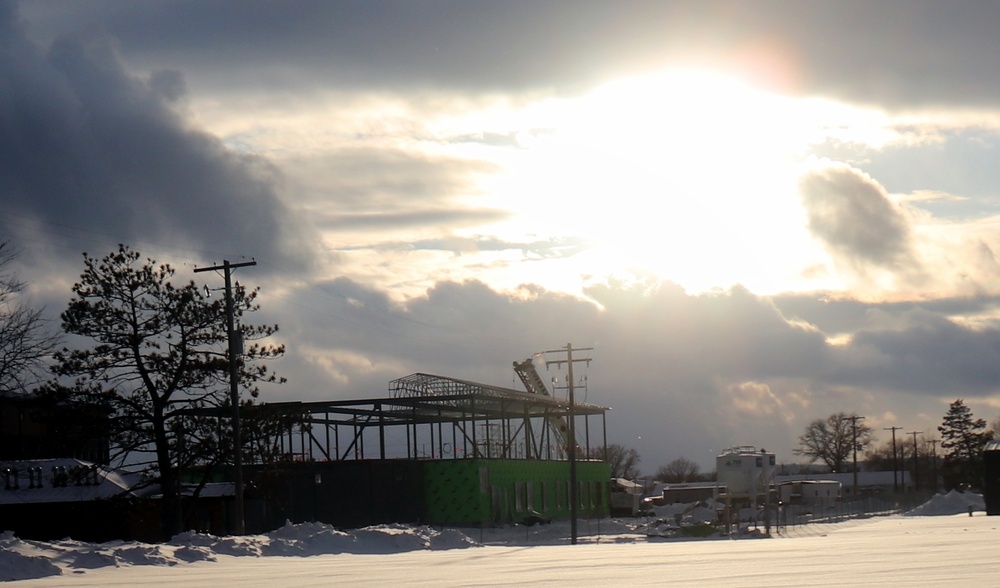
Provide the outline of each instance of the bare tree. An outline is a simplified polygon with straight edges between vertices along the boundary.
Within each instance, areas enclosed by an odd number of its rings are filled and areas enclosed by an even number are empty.
[[[683,483],[699,481],[701,479],[700,474],[700,466],[696,463],[684,457],[679,457],[669,463],[659,468],[654,475],[655,479],[661,482],[670,483]]]
[[[20,252],[5,242],[0,242],[0,392],[23,392],[40,383],[45,377],[47,361],[59,342],[59,336],[49,329],[43,317],[43,309],[32,308],[24,296],[25,284],[11,267]]]
[[[833,472],[843,472],[855,449],[854,444],[856,440],[858,451],[862,451],[874,441],[874,436],[870,427],[852,420],[857,416],[839,412],[831,415],[825,419],[817,419],[811,422],[799,439],[800,447],[792,451],[796,454],[810,458],[810,463],[818,460],[824,462]]]
[[[607,448],[606,458],[611,467],[611,478],[622,478],[633,480],[640,475],[637,466],[641,460],[637,451],[633,448],[627,448],[621,445],[615,444],[609,444]],[[604,455],[593,455],[590,457],[600,458],[604,458]]]

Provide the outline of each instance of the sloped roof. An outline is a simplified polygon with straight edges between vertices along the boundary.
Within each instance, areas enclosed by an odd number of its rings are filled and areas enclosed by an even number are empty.
[[[124,496],[135,496],[147,494],[156,488],[137,489],[141,481],[140,475],[115,470],[87,461],[71,458],[15,461],[0,461],[0,505],[38,503],[61,503],[108,499]],[[60,467],[65,469],[67,482],[64,486],[53,484]],[[30,473],[29,468],[38,468]]]

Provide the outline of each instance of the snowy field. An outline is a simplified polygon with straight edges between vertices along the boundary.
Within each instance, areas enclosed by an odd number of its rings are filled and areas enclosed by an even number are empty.
[[[85,544],[69,541],[46,543],[21,540],[8,533],[0,537],[0,578],[12,586],[242,586],[308,587],[341,584],[352,586],[599,586],[650,585],[693,586],[938,586],[948,584],[966,586],[1000,586],[1000,517],[985,517],[980,496],[955,494],[941,495],[908,514],[796,527],[769,538],[670,540],[649,537],[635,519],[580,522],[578,545],[569,545],[569,523],[479,531],[401,526],[381,526],[345,533],[320,524],[289,525],[266,535],[236,538],[183,534],[168,544],[113,543]],[[969,517],[968,504],[979,510]]]

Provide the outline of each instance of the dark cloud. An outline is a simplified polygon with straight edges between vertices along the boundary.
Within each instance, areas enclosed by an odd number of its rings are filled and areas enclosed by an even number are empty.
[[[276,194],[277,171],[264,161],[231,153],[215,138],[190,128],[171,106],[183,93],[183,79],[175,72],[159,72],[148,81],[126,74],[111,39],[99,34],[59,38],[46,53],[26,39],[11,4],[4,2],[0,11],[0,153],[0,196],[5,207],[4,232],[19,238],[65,244],[79,237],[79,230],[85,230],[111,250],[115,242],[125,242],[141,250],[145,244],[187,248],[209,256],[256,256],[292,267],[303,265],[305,233]]]
[[[901,389],[918,394],[955,396],[983,396],[991,394],[1000,378],[1000,330],[990,328],[973,330],[938,314],[918,307],[896,315],[876,317],[875,325],[855,332],[848,347],[844,348],[831,379],[840,383],[859,385],[869,389]]]
[[[870,318],[873,313],[895,316],[921,309],[942,316],[960,317],[965,316],[972,317],[992,314],[1000,305],[1000,297],[994,295],[990,296],[947,298],[920,301],[880,302],[863,301],[843,295],[835,295],[814,292],[810,293],[786,293],[770,298],[785,318],[811,324],[822,332],[831,335],[853,332],[870,326]]]
[[[852,341],[832,346],[820,330],[791,321],[771,300],[740,289],[694,296],[669,283],[650,284],[645,288],[594,287],[587,292],[599,305],[531,286],[516,294],[499,293],[481,282],[439,283],[422,297],[396,303],[381,293],[344,277],[297,292],[290,306],[295,312],[279,319],[289,345],[289,358],[299,366],[286,394],[292,398],[371,397],[384,395],[390,380],[419,371],[518,388],[510,363],[539,351],[559,349],[569,343],[578,348],[589,347],[593,363],[583,371],[589,378],[580,398],[609,407],[609,441],[638,447],[649,470],[682,454],[710,465],[715,452],[732,444],[749,443],[773,447],[790,459],[794,439],[809,421],[838,410],[865,410],[862,390],[880,394],[880,410],[905,415],[925,399],[962,393],[970,398],[990,395],[1000,377],[1000,331],[972,329],[941,317],[948,303],[927,309],[911,305],[860,306],[852,301],[831,301],[823,317],[831,332],[858,331]],[[311,364],[303,358],[306,349],[319,350],[329,363]],[[566,372],[551,367],[542,378],[566,378]],[[859,390],[855,397],[834,391]]]
[[[855,265],[876,267],[895,270],[911,269],[914,263],[909,226],[902,212],[887,196],[884,189],[873,179],[859,170],[842,164],[833,164],[812,170],[801,178],[799,188],[806,211],[810,230],[834,255]]]
[[[732,444],[758,444],[777,451],[783,460],[790,460],[795,438],[810,420],[841,410],[865,412],[864,391],[879,395],[878,414],[890,410],[914,427],[913,410],[936,409],[936,397],[962,394],[970,399],[990,395],[1000,374],[1000,331],[972,329],[941,317],[943,312],[986,310],[997,301],[939,301],[927,309],[912,305],[864,305],[851,301],[829,301],[822,317],[831,332],[857,331],[853,340],[843,345],[828,344],[823,331],[790,322],[782,304],[740,289],[694,296],[669,283],[649,284],[644,288],[595,287],[587,291],[601,306],[531,285],[514,294],[501,293],[478,281],[439,283],[422,296],[406,301],[393,301],[384,292],[343,277],[293,291],[275,310],[265,290],[261,304],[279,325],[289,354],[274,367],[291,380],[285,387],[264,390],[264,399],[322,400],[385,397],[390,381],[417,371],[518,388],[510,363],[538,351],[560,349],[570,342],[594,360],[582,373],[589,379],[578,393],[581,400],[612,407],[607,420],[610,441],[639,449],[647,473],[677,456],[691,457],[710,470],[716,452]],[[565,371],[552,368],[542,373],[544,379],[567,377]],[[798,315],[817,316],[823,309],[804,309]]]
[[[995,23],[1000,21],[1000,4],[986,0],[968,1],[955,5],[932,0],[840,1],[804,0],[792,3],[776,0],[627,0],[611,3],[595,0],[434,0],[414,3],[405,0],[347,1],[202,0],[196,3],[162,0],[131,3],[112,0],[26,2],[37,35],[44,36],[73,27],[100,26],[120,40],[130,57],[145,67],[180,67],[203,82],[238,87],[311,84],[394,89],[410,87],[501,89],[553,88],[571,90],[616,73],[650,68],[669,60],[709,65],[738,66],[766,81],[809,94],[822,94],[870,104],[911,105],[996,105],[1000,80]]]

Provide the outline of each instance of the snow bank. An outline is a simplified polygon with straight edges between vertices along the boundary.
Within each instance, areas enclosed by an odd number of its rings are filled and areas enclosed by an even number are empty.
[[[272,556],[296,557],[343,553],[366,554],[384,554],[423,550],[445,550],[467,548],[480,545],[459,530],[451,529],[438,530],[427,526],[381,525],[345,532],[321,523],[287,524],[266,535],[238,537],[220,537],[192,532],[181,533],[165,544],[147,544],[131,542],[111,542],[103,544],[90,544],[67,540],[52,542],[41,542],[18,539],[11,531],[0,534],[0,582],[61,575],[64,568],[71,570],[91,570],[110,567],[167,566],[200,561],[217,561],[217,555],[253,557]]]
[[[982,494],[958,492],[954,489],[949,492],[935,495],[931,500],[905,513],[904,516],[936,516],[962,514],[970,512],[970,506],[973,511],[985,511],[985,506]]]

